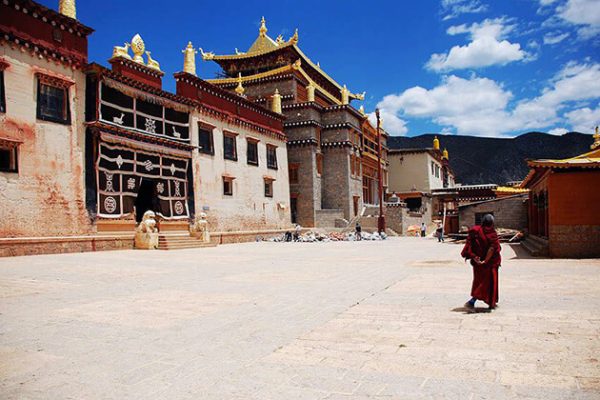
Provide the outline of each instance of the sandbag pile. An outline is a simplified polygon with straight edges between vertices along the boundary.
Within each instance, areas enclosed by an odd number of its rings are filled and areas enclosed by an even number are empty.
[[[268,239],[265,241],[276,242],[296,241],[299,242],[321,242],[344,241],[356,241],[356,237],[355,233],[331,232],[326,233],[310,231],[299,236],[297,240],[286,240],[286,236],[279,236]],[[367,241],[385,240],[388,236],[383,232],[380,234],[376,232],[374,233],[362,232],[361,239]]]

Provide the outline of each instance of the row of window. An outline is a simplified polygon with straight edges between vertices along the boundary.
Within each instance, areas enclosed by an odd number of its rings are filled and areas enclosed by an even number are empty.
[[[214,145],[213,132],[212,128],[199,124],[199,138],[200,152],[209,155],[214,155]],[[223,153],[224,159],[238,161],[237,142],[237,134],[228,132],[223,132]],[[249,138],[247,140],[247,164],[259,166],[258,140]],[[267,144],[266,149],[267,167],[271,169],[278,169],[276,146]]]
[[[223,185],[223,194],[227,196],[233,196],[233,180],[236,178],[225,176],[222,177]],[[271,198],[273,197],[273,179],[268,178],[264,178],[264,196]]]
[[[432,161],[431,164],[431,172],[436,178],[440,178],[440,173],[441,169],[439,165]]]

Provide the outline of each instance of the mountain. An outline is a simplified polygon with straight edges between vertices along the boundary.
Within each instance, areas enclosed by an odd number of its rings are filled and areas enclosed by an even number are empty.
[[[503,184],[510,181],[522,180],[529,171],[525,160],[549,158],[554,159],[568,158],[590,151],[590,146],[593,142],[592,135],[572,132],[559,136],[538,132],[529,132],[513,138],[491,138],[467,136],[432,134],[426,134],[414,137],[390,137],[387,145],[391,149],[431,147],[435,136],[440,140],[441,149],[448,148],[450,164],[455,173],[457,181],[463,184],[481,184],[490,183]]]

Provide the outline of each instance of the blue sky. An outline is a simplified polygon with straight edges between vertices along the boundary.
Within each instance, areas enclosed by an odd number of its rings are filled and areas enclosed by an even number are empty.
[[[560,134],[570,129],[590,133],[600,120],[600,0],[383,0],[368,2],[352,0],[209,1],[178,0],[160,1],[106,0],[99,2],[78,1],[78,20],[96,30],[90,39],[90,60],[106,65],[114,45],[128,41],[138,32],[165,72],[164,88],[174,91],[173,73],[182,69],[182,50],[190,39],[195,46],[220,54],[232,54],[235,48],[245,51],[256,38],[261,17],[265,15],[269,35],[274,38],[281,33],[287,38],[298,28],[300,37],[299,45],[308,56],[341,84],[346,84],[354,92],[368,91],[364,103],[367,113],[378,106],[383,110],[385,128],[393,135],[417,135],[428,132],[485,136],[511,137],[534,129]],[[203,62],[198,58],[198,75],[203,78],[213,78],[220,68],[213,62]],[[58,0],[43,0],[43,4],[56,9]]]

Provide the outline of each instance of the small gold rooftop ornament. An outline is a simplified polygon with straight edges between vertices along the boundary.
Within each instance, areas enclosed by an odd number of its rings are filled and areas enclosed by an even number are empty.
[[[365,113],[364,104],[363,106],[362,104],[359,108],[359,111],[364,117]]]
[[[212,52],[204,52],[202,48],[199,48],[199,50],[202,56],[203,60],[207,60],[205,61],[212,60],[215,56],[216,55]]]
[[[349,104],[349,98],[350,92],[347,88],[345,84],[341,90],[342,104],[347,105],[345,104]]]
[[[591,149],[594,150],[599,147],[600,147],[600,137],[599,128],[597,125],[595,128],[595,133],[593,136],[594,141],[592,145],[591,144]]]
[[[294,34],[289,40],[289,42],[293,44],[297,44],[299,39],[298,30],[296,27]]]
[[[184,55],[184,72],[189,73],[196,76],[196,65],[195,56],[197,53],[191,41],[189,41],[187,46],[182,52]]]
[[[433,146],[434,150],[439,150],[440,148],[440,142],[437,136],[435,136],[433,142]]]
[[[442,156],[443,159],[449,160],[449,154],[446,148],[444,148]]]
[[[76,7],[75,0],[60,0],[59,3],[59,13],[66,16],[71,18],[76,19]]]
[[[123,58],[130,60],[133,58],[130,56],[128,51],[130,47],[130,43],[124,43],[124,46],[114,46],[113,51],[112,58],[122,57]]]
[[[242,78],[241,73],[238,73],[238,84],[236,88],[235,87],[235,91],[239,96],[243,96],[245,91],[245,90],[242,84]]]
[[[307,90],[307,98],[308,102],[314,102],[315,100],[315,86],[312,80],[306,88]]]
[[[281,34],[277,36],[276,41],[277,44],[280,45],[286,42],[284,41],[283,36],[283,34],[282,36]]]
[[[272,111],[281,114],[282,112],[282,99],[278,89],[276,89],[274,95],[272,96],[272,100],[271,107]]]
[[[152,59],[150,50],[145,52],[146,53],[148,61],[147,66],[158,71],[161,71],[159,62],[156,60]]]
[[[265,37],[268,30],[266,26],[266,21],[264,15],[261,20],[261,25],[259,29],[259,35]]]
[[[144,64],[144,60],[142,56],[144,54],[145,48],[145,44],[143,40],[139,34],[137,34],[132,38],[131,43],[131,48],[134,55],[133,60],[135,62],[142,64]]]

